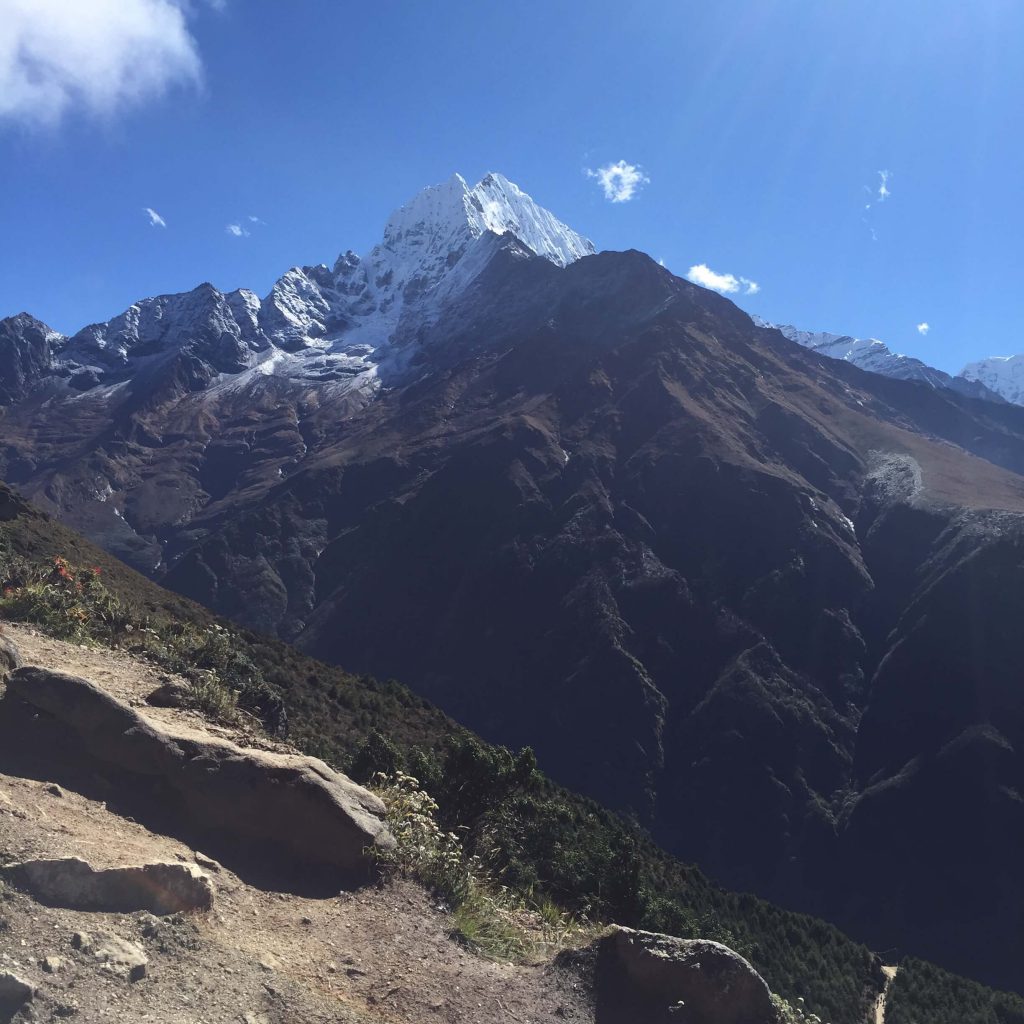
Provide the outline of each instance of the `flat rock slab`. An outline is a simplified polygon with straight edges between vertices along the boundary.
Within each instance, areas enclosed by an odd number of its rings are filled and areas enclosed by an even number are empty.
[[[158,780],[179,795],[191,821],[254,847],[283,848],[295,864],[333,868],[346,877],[363,878],[375,871],[375,849],[392,849],[395,842],[385,823],[385,807],[378,798],[317,758],[242,748],[202,731],[148,719],[88,680],[38,667],[22,667],[11,673],[6,695],[45,713],[72,733],[89,757],[145,778]]]
[[[148,911],[153,914],[164,915],[186,911],[210,909],[213,901],[213,888],[208,877],[195,865],[162,862],[98,870],[79,858],[60,859],[27,861],[0,869],[0,876],[28,892],[42,903],[71,909],[112,912]]]
[[[690,940],[618,927],[600,941],[598,964],[599,1020],[606,1024],[657,1024],[684,1021],[688,1024],[776,1024],[778,1019],[767,984],[748,961],[721,943],[704,940]]]

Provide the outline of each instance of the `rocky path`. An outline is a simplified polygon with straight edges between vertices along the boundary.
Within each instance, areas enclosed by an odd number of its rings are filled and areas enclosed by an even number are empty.
[[[0,1021],[71,1019],[131,1023],[159,1020],[168,1024],[394,1024],[530,1021],[536,1024],[591,1023],[594,1018],[587,987],[576,973],[550,965],[514,966],[484,960],[451,939],[452,920],[420,887],[402,881],[313,897],[249,881],[177,836],[149,828],[119,808],[117,775],[100,779],[25,770],[26,761],[0,743],[0,867],[33,859],[79,858],[100,870],[153,863],[199,865],[214,889],[211,909],[157,916],[147,911],[107,909],[82,910],[42,902],[17,883],[0,881],[0,974],[24,980],[36,991],[27,1015],[0,1013]],[[23,628],[8,629],[25,662],[86,676],[127,702],[141,705],[143,692],[159,682],[152,668],[121,655],[65,644]],[[224,736],[240,744],[245,736]],[[189,716],[190,729],[202,724]]]
[[[874,1024],[885,1024],[887,1001],[890,989],[893,981],[898,971],[898,967],[894,966],[884,965],[882,970],[886,980],[882,991],[877,998],[874,1010]]]

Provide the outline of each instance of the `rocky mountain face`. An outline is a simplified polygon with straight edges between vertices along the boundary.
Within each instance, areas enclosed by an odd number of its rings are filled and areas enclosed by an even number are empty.
[[[1024,703],[1016,676],[1015,628],[1024,598],[1024,409],[908,372],[886,377],[825,356],[750,318],[726,299],[674,277],[640,252],[591,254],[593,247],[496,174],[471,190],[460,178],[424,193],[396,215],[371,255],[289,272],[265,299],[210,288],[140,302],[120,317],[64,339],[24,315],[5,322],[0,335],[3,477],[117,554],[189,597],[350,669],[400,678],[494,741],[535,747],[543,768],[561,781],[640,818],[664,844],[727,882],[833,918],[880,947],[894,944],[999,985],[1024,988],[1017,907],[1024,893],[1016,841],[1024,831]]]

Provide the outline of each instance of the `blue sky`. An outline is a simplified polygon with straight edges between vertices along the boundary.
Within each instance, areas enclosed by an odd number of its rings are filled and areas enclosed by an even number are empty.
[[[141,296],[190,288],[201,281],[264,292],[293,263],[331,262],[344,248],[364,252],[378,240],[388,213],[424,186],[460,172],[472,182],[498,169],[603,249],[639,248],[684,276],[693,265],[736,278],[738,304],[779,322],[885,339],[892,346],[955,372],[969,359],[1024,350],[1019,299],[1024,271],[1024,131],[1024,3],[1008,0],[642,0],[630,5],[608,0],[351,4],[333,0],[0,0],[0,316],[26,309],[65,332],[116,313]],[[645,177],[628,201],[609,202],[599,179],[586,174],[621,162]]]

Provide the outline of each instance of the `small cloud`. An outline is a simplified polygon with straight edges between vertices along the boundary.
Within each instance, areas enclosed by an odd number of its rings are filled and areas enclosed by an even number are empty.
[[[166,228],[166,222],[155,210],[149,207],[142,208],[149,218],[150,226],[155,227]]]
[[[228,224],[225,229],[227,233],[235,237],[245,237],[249,235],[249,231],[239,224]]]
[[[585,171],[587,177],[597,180],[607,200],[614,203],[629,202],[644,185],[651,181],[639,166],[628,163],[624,160],[619,161],[597,169],[589,169]]]
[[[699,264],[691,267],[685,277],[693,283],[723,294],[731,294],[742,293],[748,295],[754,295],[760,292],[760,285],[755,281],[729,273],[718,273],[712,270],[705,264]]]
[[[262,225],[267,224],[262,219],[255,215],[248,215],[247,220],[253,224]]]
[[[917,324],[916,331],[923,336],[925,336],[929,333],[931,328],[929,322],[924,322]]]

